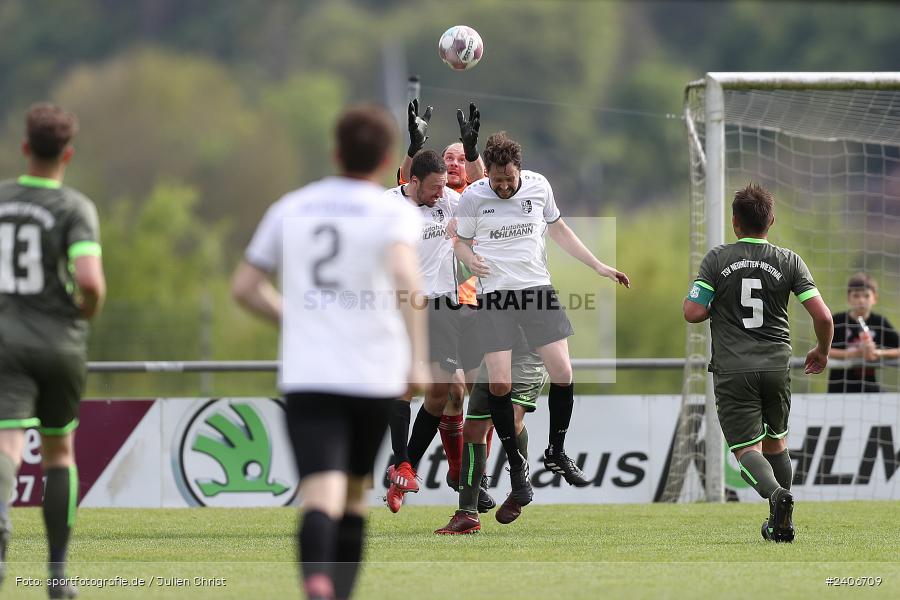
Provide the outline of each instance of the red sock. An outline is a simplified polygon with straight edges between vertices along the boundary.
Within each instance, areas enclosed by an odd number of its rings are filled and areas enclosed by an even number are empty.
[[[459,481],[462,458],[463,444],[463,437],[462,433],[463,423],[463,415],[459,415],[451,416],[445,415],[441,417],[439,428],[443,447],[448,460],[450,478]]]
[[[307,597],[328,598],[334,598],[334,588],[332,580],[328,575],[321,573],[316,573],[305,578],[304,583],[304,587]]]
[[[489,429],[487,433],[486,446],[486,458],[490,456],[491,447],[492,441],[494,434],[494,429],[493,424]]]

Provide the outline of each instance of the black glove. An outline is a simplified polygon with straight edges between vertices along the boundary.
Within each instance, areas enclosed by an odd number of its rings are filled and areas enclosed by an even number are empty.
[[[408,157],[413,157],[417,152],[423,148],[427,139],[427,132],[428,124],[432,115],[433,107],[428,105],[422,117],[417,116],[419,108],[418,99],[415,99],[408,104],[408,128],[410,140],[410,144],[407,151]]]
[[[474,103],[470,103],[469,110],[469,119],[467,121],[462,110],[457,109],[457,117],[460,129],[460,140],[463,145],[466,160],[469,162],[475,162],[478,158],[477,142],[480,125],[480,113]]]

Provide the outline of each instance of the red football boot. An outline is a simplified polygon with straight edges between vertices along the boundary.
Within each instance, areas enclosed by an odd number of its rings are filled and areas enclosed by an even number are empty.
[[[462,510],[457,510],[449,522],[446,526],[436,530],[434,533],[440,535],[452,535],[476,533],[482,528],[477,514],[470,513]]]
[[[416,473],[409,462],[404,461],[396,469],[392,464],[388,470],[388,477],[391,483],[396,486],[402,493],[417,493],[419,490],[419,486],[416,480]]]

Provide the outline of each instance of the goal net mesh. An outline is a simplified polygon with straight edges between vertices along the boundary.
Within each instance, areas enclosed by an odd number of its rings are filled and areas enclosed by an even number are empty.
[[[900,326],[900,89],[806,89],[724,89],[725,148],[725,241],[734,241],[730,217],[731,193],[753,181],[775,193],[777,220],[768,237],[772,243],[793,249],[805,259],[828,306],[835,312],[848,310],[847,281],[852,274],[863,271],[878,282],[878,301],[874,311]],[[804,482],[819,482],[803,494],[806,499],[834,481],[835,474],[861,482],[867,471],[888,479],[900,466],[896,448],[898,442],[900,372],[889,359],[811,377],[796,369],[791,372],[793,394],[824,394],[830,388],[843,396],[844,415],[835,415],[833,398],[813,446],[802,432],[793,432],[788,441],[795,467],[824,471],[804,473]],[[704,325],[688,325],[682,413],[670,454],[667,473],[655,495],[658,501],[688,501],[704,499],[704,414],[708,353],[708,327]],[[701,82],[689,85],[684,102],[690,161],[690,277],[692,281],[708,248],[706,232],[708,218],[705,198],[706,170],[705,86]],[[795,357],[803,357],[816,341],[810,319],[800,303],[791,301],[789,316]],[[839,445],[864,447],[862,461],[840,466]],[[881,393],[857,394],[853,384],[868,375],[877,377]],[[792,422],[798,411],[808,411],[800,421],[815,423],[816,404],[808,401],[792,410]],[[726,459],[726,494],[734,498],[734,487],[742,485]],[[855,491],[843,497],[866,497],[862,486],[853,486]],[[886,330],[878,333],[879,346],[891,342]],[[899,475],[889,482],[900,493]]]

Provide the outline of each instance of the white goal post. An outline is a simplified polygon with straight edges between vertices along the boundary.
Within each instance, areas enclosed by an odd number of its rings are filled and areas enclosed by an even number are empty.
[[[839,301],[849,272],[865,269],[884,279],[883,295],[900,301],[900,78],[900,73],[708,73],[705,78],[686,85],[684,111],[690,156],[691,200],[690,277],[694,277],[705,251],[727,241],[729,191],[755,180],[776,192],[776,243],[796,249],[807,261],[823,294]],[[710,350],[708,324],[688,325],[682,412],[670,454],[668,474],[656,493],[657,501],[723,501],[726,496],[726,453],[715,410],[711,375],[706,370]],[[804,354],[811,340],[805,314],[791,313],[795,357]],[[840,236],[858,224],[862,213],[861,234],[866,240],[859,249],[853,242],[842,247]],[[823,392],[822,384],[795,380],[794,391]],[[880,217],[891,222],[879,230],[871,225]]]

